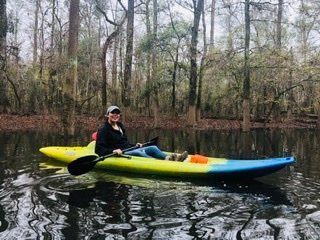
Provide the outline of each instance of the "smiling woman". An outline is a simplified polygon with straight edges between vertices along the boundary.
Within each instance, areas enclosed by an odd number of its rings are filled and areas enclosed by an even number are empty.
[[[136,145],[131,143],[130,143],[127,137],[126,132],[124,126],[120,121],[120,108],[116,106],[111,106],[107,108],[106,117],[106,121],[101,129],[99,129],[97,136],[95,151],[99,156],[115,153],[118,155],[123,155],[123,149],[127,149]],[[175,154],[170,155],[170,156],[164,153],[156,146],[149,146],[143,147],[141,143],[137,143],[136,146],[139,148],[129,151],[127,151],[126,154],[135,156],[148,157],[152,157],[158,159],[167,160],[171,160],[184,161],[188,157],[188,153],[185,152],[179,156]]]

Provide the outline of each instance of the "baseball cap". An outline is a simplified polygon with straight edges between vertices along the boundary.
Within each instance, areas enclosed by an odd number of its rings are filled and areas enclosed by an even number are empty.
[[[120,112],[121,112],[119,107],[113,105],[113,106],[108,107],[107,110],[107,114],[113,112],[111,111],[118,110]]]

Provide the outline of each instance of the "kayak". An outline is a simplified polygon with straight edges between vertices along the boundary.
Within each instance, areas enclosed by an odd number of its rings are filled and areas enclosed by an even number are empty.
[[[273,173],[295,162],[295,158],[292,156],[262,159],[248,160],[243,160],[208,157],[206,163],[196,163],[189,160],[182,162],[163,160],[133,156],[131,158],[114,156],[99,162],[95,165],[95,168],[117,171],[153,175],[171,176],[178,177],[193,177],[216,178],[239,178],[244,179],[260,177]],[[96,155],[94,151],[95,147],[95,141],[93,141],[86,146],[67,147],[59,146],[52,146],[40,148],[40,152],[53,159],[67,163],[67,164],[81,157],[89,155]],[[190,154],[188,159],[193,158]]]

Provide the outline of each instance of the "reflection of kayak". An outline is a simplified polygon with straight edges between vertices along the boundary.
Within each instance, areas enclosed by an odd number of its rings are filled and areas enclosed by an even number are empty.
[[[252,160],[234,160],[223,158],[208,158],[208,163],[178,162],[131,156],[133,157],[131,159],[120,157],[110,157],[96,164],[96,168],[135,173],[146,174],[151,174],[168,176],[191,177],[208,177],[231,178],[252,178],[264,176],[277,171],[295,162],[295,158],[291,156],[287,157]],[[86,146],[82,147],[64,147],[58,146],[44,147],[40,149],[40,152],[50,157],[62,162],[69,163],[80,157],[94,154],[95,140]]]

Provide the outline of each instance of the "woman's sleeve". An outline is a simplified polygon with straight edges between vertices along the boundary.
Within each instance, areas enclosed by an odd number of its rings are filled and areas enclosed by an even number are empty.
[[[107,134],[105,130],[103,128],[98,131],[96,143],[95,150],[96,154],[99,154],[97,155],[102,156],[113,153],[113,149],[108,146],[107,139]]]

